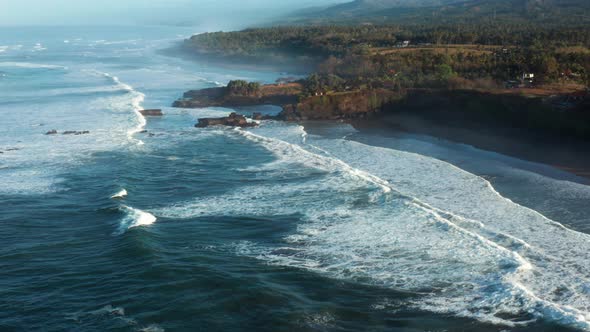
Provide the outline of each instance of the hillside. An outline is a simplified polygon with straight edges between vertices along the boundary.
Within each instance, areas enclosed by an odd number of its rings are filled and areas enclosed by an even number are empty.
[[[291,17],[286,21],[291,24],[297,23],[314,24],[356,24],[360,23],[387,24],[443,24],[466,23],[514,23],[525,24],[536,23],[556,25],[579,26],[590,23],[590,1],[584,0],[357,0],[352,2],[334,6],[313,12],[309,12],[305,15]]]

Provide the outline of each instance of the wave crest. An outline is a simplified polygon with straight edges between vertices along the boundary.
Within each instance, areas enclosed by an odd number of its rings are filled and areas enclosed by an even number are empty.
[[[131,228],[148,226],[154,224],[158,219],[151,213],[127,206],[123,205],[120,209],[126,214],[121,221],[118,230],[115,234],[120,235],[124,233]]]

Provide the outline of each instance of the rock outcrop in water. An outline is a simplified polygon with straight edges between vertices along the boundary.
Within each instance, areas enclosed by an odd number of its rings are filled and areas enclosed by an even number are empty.
[[[66,131],[61,134],[66,135],[83,135],[88,134],[91,132],[87,131]]]
[[[64,135],[81,135],[90,134],[90,131],[65,131],[61,134]],[[58,131],[54,129],[45,133],[45,135],[57,135],[58,133]]]
[[[161,109],[147,109],[145,110],[140,110],[139,112],[144,116],[163,116],[163,113]]]
[[[22,150],[19,148],[8,148],[3,151],[0,150],[0,154],[4,154],[6,152],[10,152]]]
[[[242,115],[235,113],[231,113],[228,117],[212,118],[205,118],[199,119],[195,127],[200,128],[204,128],[206,127],[219,125],[226,126],[246,128],[249,127],[256,127],[258,124],[254,122],[248,122],[246,118]]]

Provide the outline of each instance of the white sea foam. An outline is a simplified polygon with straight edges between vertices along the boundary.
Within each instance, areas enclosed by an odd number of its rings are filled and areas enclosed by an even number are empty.
[[[129,229],[136,227],[141,227],[148,226],[154,224],[158,219],[152,214],[138,209],[123,205],[121,208],[126,214],[121,221],[118,230],[115,234],[119,235],[125,233]]]
[[[108,305],[104,307],[90,312],[89,313],[89,314],[94,315],[103,315],[105,314],[119,316],[125,316],[125,312],[124,308],[120,307],[113,307],[112,305]]]
[[[127,40],[110,41],[104,40],[97,40],[90,43],[90,46],[105,45],[114,45],[127,44],[131,44],[135,45],[139,42],[143,40],[140,39],[131,39]]]
[[[10,97],[13,99],[24,99],[32,97],[56,97],[68,95],[74,97],[78,95],[91,95],[101,93],[114,93],[121,90],[121,88],[117,86],[93,86],[91,87],[83,87],[65,88],[45,89],[41,89],[29,91],[22,91],[17,94],[14,94]]]
[[[95,321],[97,318],[102,319],[111,320],[116,320],[119,327],[122,322],[129,328],[135,327],[139,324],[137,320],[133,318],[126,316],[125,308],[121,307],[116,307],[111,305],[107,305],[99,309],[90,311],[80,311],[73,313],[68,314],[65,319],[80,323],[89,320]]]
[[[109,151],[120,148],[127,149],[135,146],[136,140],[129,140],[129,131],[137,126],[137,116],[134,111],[137,107],[138,96],[133,92],[129,92],[129,87],[116,84],[112,79],[105,83],[104,75],[95,73],[92,77],[88,77],[88,71],[51,71],[42,75],[50,75],[54,81],[65,80],[64,88],[41,89],[20,89],[5,95],[8,100],[15,101],[14,105],[0,106],[4,120],[3,125],[18,133],[16,138],[7,131],[0,134],[7,147],[19,145],[20,150],[2,155],[2,162],[11,168],[3,172],[8,176],[13,175],[10,181],[6,181],[0,189],[2,193],[44,193],[58,190],[61,182],[59,176],[69,167],[74,167],[92,158],[94,151]],[[53,129],[61,132],[69,130],[88,130],[90,135],[64,135],[44,136],[45,132]],[[26,103],[27,108],[21,112],[14,112],[20,106],[19,102]],[[40,117],[44,119],[43,128],[35,127]],[[21,96],[28,96],[20,101]]]
[[[22,48],[24,46],[22,45],[0,45],[0,53],[4,53],[8,51],[14,50],[18,50]]]
[[[165,329],[157,325],[153,324],[146,327],[141,328],[137,331],[144,332],[165,332]]]
[[[239,130],[225,132],[240,135],[266,148],[276,156],[277,160],[263,167],[244,169],[249,172],[276,170],[292,176],[301,176],[301,180],[278,185],[249,186],[229,194],[176,205],[161,210],[157,213],[177,219],[208,215],[303,215],[296,233],[286,236],[284,247],[270,248],[248,245],[248,250],[239,251],[275,264],[304,268],[333,277],[417,293],[428,292],[413,299],[413,305],[420,309],[474,318],[491,323],[510,326],[525,325],[540,318],[590,331],[590,236],[570,230],[534,211],[518,205],[504,198],[485,180],[442,161],[410,153],[364,145],[339,139],[308,138],[305,145],[302,139],[301,127],[282,125],[263,126],[250,132]],[[524,317],[517,321],[510,316]]]
[[[129,140],[134,142],[138,145],[144,145],[144,141],[134,138],[134,135],[140,132],[146,127],[147,121],[145,117],[139,112],[142,108],[142,104],[145,99],[145,94],[135,90],[132,86],[122,82],[119,78],[108,73],[100,73],[105,77],[112,81],[115,85],[122,90],[126,91],[132,96],[130,105],[132,110],[135,114],[137,119],[137,123],[136,127],[132,128],[127,132],[127,136]]]
[[[111,196],[111,199],[120,199],[125,198],[128,194],[127,190],[126,189],[122,189],[122,190]]]
[[[69,68],[67,67],[58,65],[44,64],[35,63],[23,62],[0,62],[0,67],[13,67],[20,68],[41,69],[61,69],[66,70]]]
[[[33,46],[33,51],[38,52],[47,50],[46,46],[45,48],[41,43],[36,43],[34,47]]]

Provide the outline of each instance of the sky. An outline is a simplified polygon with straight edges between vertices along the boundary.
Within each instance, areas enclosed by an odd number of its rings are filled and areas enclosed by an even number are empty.
[[[46,25],[115,24],[122,25],[151,23],[156,24],[164,24],[206,26],[212,29],[219,28],[236,28],[280,17],[298,9],[325,5],[342,2],[347,0],[0,0],[0,25]]]

